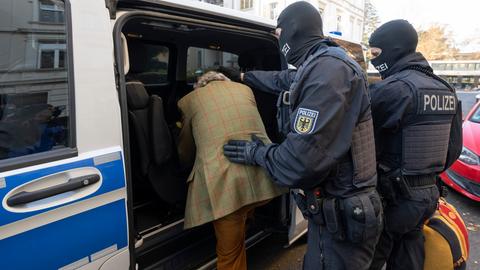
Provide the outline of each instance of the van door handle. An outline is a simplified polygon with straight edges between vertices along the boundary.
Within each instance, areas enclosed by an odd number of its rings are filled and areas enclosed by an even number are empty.
[[[91,185],[99,181],[101,176],[97,174],[90,174],[92,175],[87,175],[69,179],[66,183],[64,183],[50,187],[34,191],[29,192],[25,191],[20,192],[7,199],[7,205],[11,207],[32,202],[50,197]]]

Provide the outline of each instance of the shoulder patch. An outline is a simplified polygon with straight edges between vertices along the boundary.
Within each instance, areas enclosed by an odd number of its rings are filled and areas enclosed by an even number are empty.
[[[298,108],[294,123],[294,129],[297,133],[302,134],[308,134],[312,132],[314,130],[315,126],[318,116],[319,112],[317,111],[312,110],[303,108]]]

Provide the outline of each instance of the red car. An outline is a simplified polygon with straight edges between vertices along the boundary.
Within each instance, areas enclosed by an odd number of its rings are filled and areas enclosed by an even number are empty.
[[[480,102],[477,102],[464,120],[463,127],[463,147],[461,155],[458,159],[450,168],[440,175],[443,182],[447,185],[471,199],[476,201],[480,201]]]

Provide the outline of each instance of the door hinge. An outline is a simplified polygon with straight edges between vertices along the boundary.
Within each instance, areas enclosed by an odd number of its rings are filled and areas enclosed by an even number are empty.
[[[110,19],[115,19],[116,17],[116,11],[118,0],[105,0],[105,5],[106,7],[109,11]]]

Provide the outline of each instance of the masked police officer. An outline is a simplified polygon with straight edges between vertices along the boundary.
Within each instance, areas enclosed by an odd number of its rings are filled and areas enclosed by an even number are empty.
[[[423,224],[435,211],[439,195],[438,190],[435,185],[436,174],[444,170],[447,165],[446,161],[452,124],[459,105],[455,93],[447,83],[432,73],[432,70],[422,54],[416,52],[418,36],[411,24],[404,20],[395,20],[382,25],[371,35],[369,42],[372,58],[371,62],[379,72],[383,80],[370,86],[378,166],[379,181],[378,185],[385,204],[385,228],[377,247],[371,269],[381,269],[386,261],[388,269],[423,269],[424,255],[424,240],[422,232]]]
[[[280,49],[288,63],[296,67],[296,71],[288,70],[278,72],[254,71],[243,74],[243,82],[257,89],[279,94],[280,112],[288,110],[288,117],[279,121],[286,136],[281,144],[265,144],[253,135],[251,141],[230,141],[224,147],[224,154],[232,162],[263,167],[277,184],[288,187],[303,189],[305,196],[297,194],[297,203],[309,222],[307,251],[304,258],[304,269],[368,269],[382,226],[382,214],[380,198],[376,191],[375,145],[373,139],[373,127],[365,75],[358,64],[346,55],[345,51],[323,36],[321,17],[317,10],[307,2],[296,2],[285,9],[279,16],[277,32]]]

